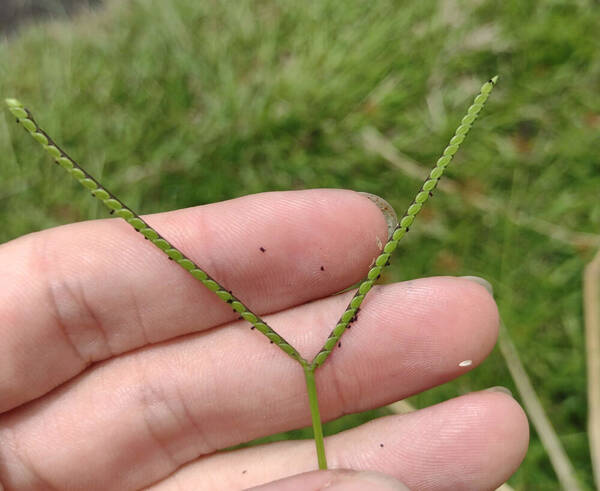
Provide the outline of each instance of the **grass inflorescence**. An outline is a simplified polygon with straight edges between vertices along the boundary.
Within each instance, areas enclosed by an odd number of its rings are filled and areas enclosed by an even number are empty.
[[[17,120],[58,164],[113,213],[123,219],[146,239],[225,302],[245,320],[293,359],[299,362],[304,371],[310,405],[319,469],[328,469],[324,448],[322,424],[319,410],[314,371],[325,362],[336,346],[341,347],[340,339],[356,316],[363,301],[382,272],[389,265],[392,254],[437,185],[445,170],[467,135],[473,123],[482,109],[499,77],[495,76],[484,84],[437,162],[383,248],[383,252],[375,260],[365,279],[360,283],[356,292],[322,347],[310,363],[288,342],[223,286],[175,247],[118,198],[107,190],[103,185],[65,152],[38,124],[29,110],[15,98],[6,99],[7,108]]]
[[[502,73],[502,80],[477,128],[477,137],[467,141],[419,221],[403,240],[402,260],[395,260],[382,276],[388,282],[430,275],[481,275],[493,283],[502,314],[538,394],[585,487],[593,488],[588,446],[581,273],[598,246],[600,214],[598,158],[599,150],[597,2],[406,2],[400,10],[394,2],[347,2],[342,9],[336,0],[241,2],[139,1],[105,2],[106,9],[68,22],[56,21],[22,28],[0,46],[0,92],[19,95],[33,107],[41,108],[54,137],[133,208],[148,213],[199,205],[263,191],[325,187],[357,189],[385,197],[395,209],[403,209],[450,137],[480,79],[490,73]],[[14,117],[0,118],[0,146],[3,160],[0,169],[0,242],[64,223],[104,216],[104,206],[74,187],[62,185],[63,176],[50,166],[42,166],[40,153],[15,133]],[[419,408],[462,394],[495,385],[506,385],[519,397],[500,351],[496,350],[477,370],[410,399]],[[509,483],[517,489],[556,489],[556,476],[540,439],[534,431],[526,459]],[[324,433],[331,434],[387,412],[384,408],[326,423]],[[309,429],[278,435],[271,439],[309,437]]]

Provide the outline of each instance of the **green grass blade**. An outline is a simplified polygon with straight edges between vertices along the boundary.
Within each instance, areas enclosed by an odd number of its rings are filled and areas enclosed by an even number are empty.
[[[293,346],[277,333],[263,320],[249,309],[235,296],[157,232],[136,213],[102,185],[54,142],[52,138],[37,124],[31,112],[27,109],[17,99],[6,99],[9,111],[16,117],[18,121],[45,150],[54,158],[56,163],[62,167],[97,199],[105,205],[111,213],[123,219],[145,238],[163,252],[168,258],[176,263],[225,302],[244,319],[251,323],[253,328],[260,332],[292,358],[300,362],[303,366],[307,363]]]
[[[482,109],[497,81],[497,75],[484,84],[456,130],[448,145],[418,192],[402,218],[401,218],[390,239],[383,248],[383,253],[376,258],[373,266],[368,273],[366,278],[361,282],[356,292],[321,349],[311,362],[311,366],[316,368],[324,363],[331,353],[348,327],[354,320],[366,295],[371,289],[385,267],[389,266],[391,256],[402,237],[406,234],[423,205],[429,198],[431,193],[444,173],[445,169],[450,162],[468,133],[473,123]]]

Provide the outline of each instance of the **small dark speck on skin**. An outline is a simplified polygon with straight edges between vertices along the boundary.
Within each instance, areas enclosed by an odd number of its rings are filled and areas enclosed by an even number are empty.
[[[380,447],[383,448],[384,446],[384,444],[382,443],[380,443]]]
[[[244,474],[248,471],[246,470],[244,470],[243,469],[242,474]]]
[[[264,253],[265,251],[266,253],[266,249],[264,247],[260,247],[260,251]]]
[[[273,344],[275,342],[271,341],[270,340],[270,344]]]
[[[325,269],[322,265],[320,268],[321,271],[324,271]]]
[[[338,343],[338,348],[341,348],[341,342]]]

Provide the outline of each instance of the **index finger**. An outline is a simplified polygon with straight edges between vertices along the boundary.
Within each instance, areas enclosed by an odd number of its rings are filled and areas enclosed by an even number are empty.
[[[81,372],[90,364],[130,350],[185,334],[215,327],[236,317],[228,306],[155,248],[146,243],[125,223],[116,218],[73,224],[25,236],[0,246],[0,270],[5,286],[0,304],[0,403],[0,411],[5,411],[42,395]],[[387,236],[387,224],[377,206],[356,192],[341,190],[320,190],[265,193],[209,205],[149,216],[147,221],[260,315],[277,311],[331,294],[361,279]]]

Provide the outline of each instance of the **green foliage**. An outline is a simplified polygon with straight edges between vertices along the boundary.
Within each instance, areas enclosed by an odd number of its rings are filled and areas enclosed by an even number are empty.
[[[179,0],[170,1],[111,2],[105,11],[65,25],[58,23],[26,29],[0,47],[0,95],[17,94],[35,108],[44,108],[45,127],[92,173],[139,212],[148,213],[212,202],[256,192],[317,187],[343,187],[379,194],[399,210],[406,208],[420,182],[409,178],[379,154],[368,150],[361,139],[365,128],[374,127],[403,154],[429,168],[449,138],[473,92],[490,73],[501,73],[502,81],[477,125],[477,137],[466,141],[448,174],[460,185],[458,194],[438,192],[409,235],[385,279],[395,281],[426,275],[480,275],[493,282],[502,313],[537,390],[584,483],[593,486],[586,439],[585,365],[583,346],[580,275],[584,263],[591,258],[593,241],[577,241],[574,231],[598,235],[600,174],[600,107],[599,8],[596,2],[456,0],[450,1],[379,2],[314,0],[196,2]],[[103,210],[75,186],[68,187],[35,146],[17,135],[13,118],[0,116],[1,242],[35,230],[105,214]],[[515,390],[501,358],[496,351],[481,367],[453,382],[414,398],[417,405],[429,405],[457,394],[501,384]],[[531,452],[510,483],[518,489],[553,489],[557,482],[536,435],[532,436]],[[518,212],[567,229],[566,240],[558,240],[510,217]],[[482,212],[467,199],[475,191],[501,206],[499,211]]]

